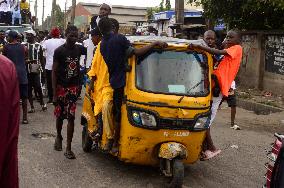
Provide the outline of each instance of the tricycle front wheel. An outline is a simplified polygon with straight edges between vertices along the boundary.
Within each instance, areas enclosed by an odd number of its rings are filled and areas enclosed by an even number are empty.
[[[183,183],[184,179],[184,165],[182,161],[183,160],[177,159],[173,159],[172,164],[172,178],[170,184],[169,182],[169,187],[172,188],[182,188]]]
[[[169,182],[166,183],[165,187],[170,188],[182,188],[184,179],[184,165],[181,159],[176,158],[171,160],[169,159],[161,159],[160,167],[162,172],[165,176],[170,178]]]

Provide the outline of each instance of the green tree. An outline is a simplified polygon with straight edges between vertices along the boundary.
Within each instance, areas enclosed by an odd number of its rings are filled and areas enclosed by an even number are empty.
[[[160,8],[158,7],[149,7],[151,8],[147,8],[147,14],[146,12],[147,15],[146,16],[148,20],[154,19],[153,18],[155,13],[156,13],[160,12]]]
[[[63,13],[59,5],[57,4],[54,9],[54,20],[55,18],[54,22],[57,27],[64,28],[64,11]]]
[[[170,0],[166,0],[165,5],[165,9],[167,10],[171,10],[171,5]]]
[[[240,29],[255,30],[263,30],[280,29],[284,29],[284,18],[283,14],[284,10],[284,0],[188,0],[188,3],[202,4],[204,8],[204,16],[207,18],[212,20],[216,23],[220,19],[221,19],[232,28],[236,27]]]
[[[159,6],[159,11],[161,12],[165,10],[164,7],[164,0],[161,0],[161,2]]]

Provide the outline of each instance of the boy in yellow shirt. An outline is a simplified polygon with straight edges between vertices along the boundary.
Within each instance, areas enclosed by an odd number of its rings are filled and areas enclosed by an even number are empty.
[[[28,2],[25,1],[27,0],[21,0],[20,5],[22,20],[24,24],[30,23],[29,22],[31,18],[30,7]]]

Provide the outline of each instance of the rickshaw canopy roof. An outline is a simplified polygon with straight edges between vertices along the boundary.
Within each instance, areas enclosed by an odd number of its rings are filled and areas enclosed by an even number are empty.
[[[170,37],[150,36],[127,36],[127,38],[131,43],[135,45],[136,44],[150,43],[152,42],[159,41],[166,42],[168,45],[173,46],[181,47],[182,46],[187,46],[187,45],[192,43],[193,44],[205,45],[206,47],[206,43],[201,39],[197,40],[193,40],[181,39]]]

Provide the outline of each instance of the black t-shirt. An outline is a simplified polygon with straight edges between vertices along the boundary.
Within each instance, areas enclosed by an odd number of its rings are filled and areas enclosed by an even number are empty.
[[[105,36],[103,38],[101,44],[101,53],[108,67],[108,69],[110,77],[110,83],[113,89],[117,89],[125,86],[126,82],[126,69],[125,62],[127,49],[132,45],[130,43],[125,36],[118,34],[119,35],[113,34],[109,34],[111,35]]]
[[[57,85],[60,85],[64,87],[79,86],[80,80],[80,57],[83,55],[87,55],[87,50],[82,45],[78,45],[76,44],[74,48],[71,49],[66,46],[66,43],[55,50],[54,55],[54,61],[58,61],[57,78]]]

